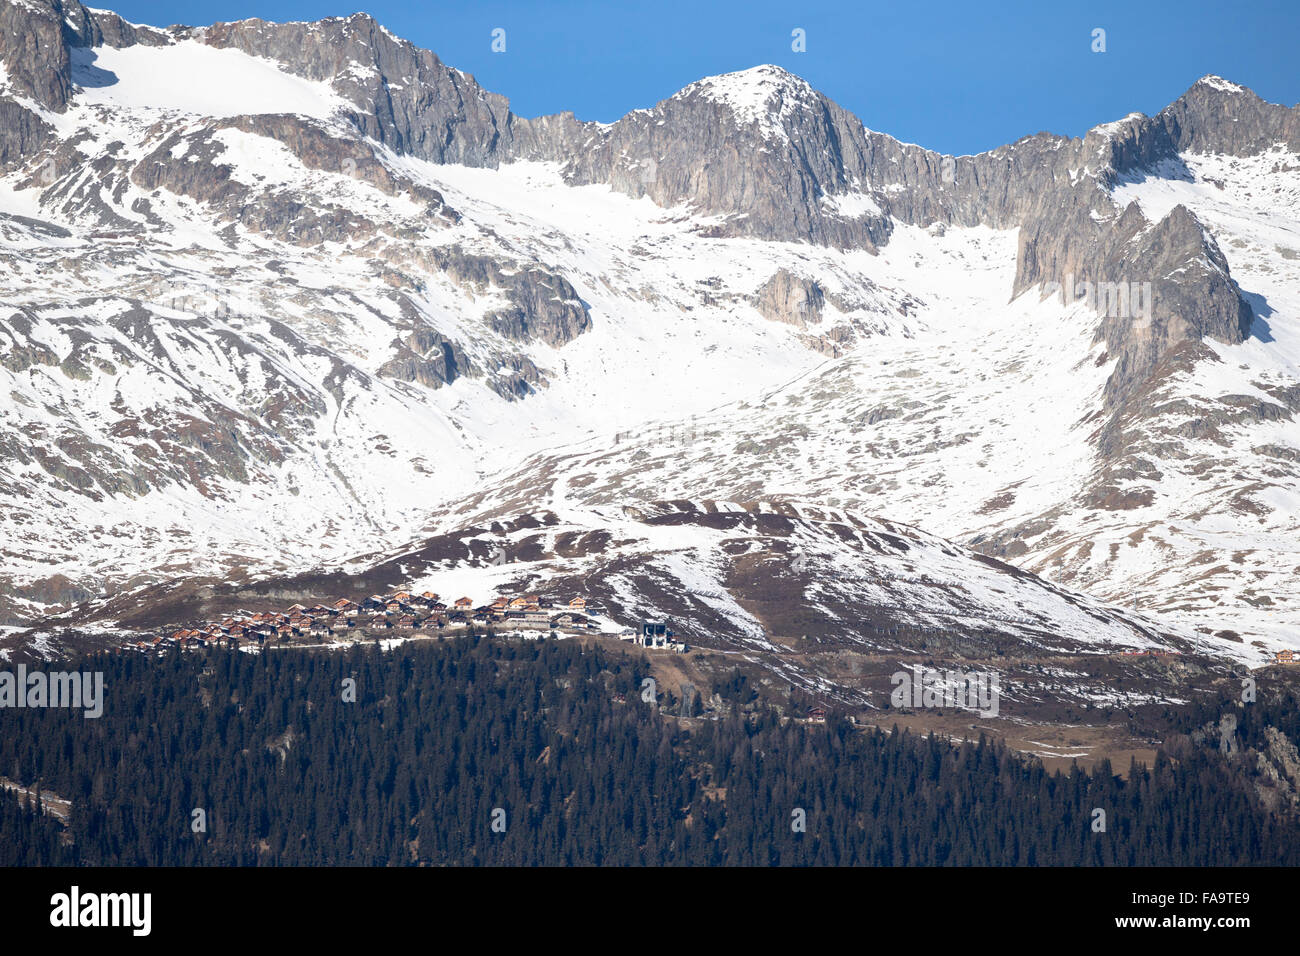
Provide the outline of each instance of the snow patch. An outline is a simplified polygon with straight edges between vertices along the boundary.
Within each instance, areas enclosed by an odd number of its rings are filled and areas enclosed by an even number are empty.
[[[76,100],[82,103],[133,109],[149,109],[212,117],[287,113],[322,119],[349,105],[327,85],[295,77],[270,60],[254,57],[235,49],[213,47],[191,39],[157,47],[150,46],[75,48],[71,50],[73,83],[80,87]]]

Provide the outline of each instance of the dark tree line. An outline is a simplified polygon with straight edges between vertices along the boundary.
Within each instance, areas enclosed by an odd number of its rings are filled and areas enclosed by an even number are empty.
[[[68,830],[12,795],[0,796],[0,864],[276,865],[725,864],[766,865],[1227,865],[1300,862],[1295,821],[1264,812],[1212,748],[1195,750],[1119,779],[1108,767],[1055,775],[987,740],[962,744],[860,729],[833,717],[823,726],[784,721],[770,708],[740,709],[754,694],[739,674],[713,688],[734,704],[729,712],[687,731],[640,699],[646,663],[567,641],[525,644],[468,638],[442,643],[324,654],[288,653],[94,657],[78,666],[105,671],[106,711],[98,721],[60,710],[8,710],[1,715],[0,774],[29,785],[36,780],[74,804]],[[1106,832],[1092,831],[1094,807],[1106,810]],[[344,680],[356,680],[356,702],[344,700]],[[195,809],[204,811],[206,828],[194,833]],[[497,810],[504,811],[504,833],[492,828]]]

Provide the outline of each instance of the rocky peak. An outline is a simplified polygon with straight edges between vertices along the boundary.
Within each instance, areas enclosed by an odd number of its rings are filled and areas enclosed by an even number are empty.
[[[1162,125],[1178,150],[1196,153],[1216,152],[1236,156],[1254,155],[1281,143],[1295,151],[1300,151],[1300,107],[1289,107],[1267,102],[1247,88],[1210,74],[1199,80],[1185,93],[1156,116],[1153,121]]]
[[[1120,240],[1096,261],[1101,268],[1084,276],[1102,288],[1101,283],[1118,284],[1121,301],[1098,295],[1098,307],[1104,314],[1100,331],[1111,353],[1118,357],[1117,369],[1106,385],[1111,408],[1119,408],[1142,389],[1161,361],[1187,345],[1195,345],[1208,338],[1230,344],[1241,343],[1249,333],[1253,316],[1215,239],[1192,211],[1178,204],[1159,222],[1151,224],[1131,205],[1113,229]],[[1140,304],[1139,279],[1149,284],[1151,301]],[[1131,298],[1126,309],[1122,302],[1125,283]]]
[[[790,241],[809,240],[825,245],[874,248],[886,240],[890,225],[865,176],[866,131],[858,120],[785,70],[769,65],[697,81],[650,109],[634,111],[608,127],[588,130],[581,143],[559,144],[567,178],[576,184],[605,183],[632,196],[647,196],[663,207],[685,206],[700,215],[720,217],[714,235],[741,235]],[[852,193],[850,202],[822,200]]]
[[[776,65],[764,64],[747,70],[707,77],[689,85],[673,96],[672,100],[689,100],[698,97],[726,108],[739,125],[758,125],[766,136],[785,136],[784,123],[803,111],[817,111],[822,105],[823,96],[803,79]]]
[[[1222,93],[1230,95],[1247,94],[1258,100],[1256,95],[1246,87],[1227,80],[1220,76],[1213,74],[1207,74],[1199,79],[1191,89],[1205,88],[1216,93]]]

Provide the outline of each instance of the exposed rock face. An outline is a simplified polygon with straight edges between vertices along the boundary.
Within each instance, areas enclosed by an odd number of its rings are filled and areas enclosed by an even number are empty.
[[[506,98],[485,91],[467,75],[444,65],[434,54],[397,39],[368,16],[359,14],[345,19],[336,18],[315,23],[272,24],[255,19],[193,31],[192,35],[214,46],[235,48],[251,54],[290,64],[293,71],[311,80],[335,80],[334,87],[358,107],[353,119],[360,133],[396,150],[439,162],[453,162],[469,165],[491,165],[498,161],[504,141],[509,142],[511,119]]]
[[[466,360],[458,356],[455,345],[436,331],[425,329],[417,329],[399,343],[396,356],[379,369],[379,375],[409,382],[417,382],[428,387],[435,388],[451,383],[468,371]]]
[[[766,281],[754,297],[755,307],[761,315],[769,320],[790,324],[801,330],[800,341],[809,348],[832,357],[839,356],[856,342],[863,329],[863,324],[852,317],[858,308],[858,303],[845,296],[827,296],[819,283],[813,279],[796,275],[781,268]],[[840,313],[849,314],[848,320],[834,325],[824,322],[825,307],[829,300]]]
[[[1101,333],[1121,364],[1108,384],[1108,395],[1118,406],[1159,362],[1184,342],[1199,342],[1208,337],[1231,345],[1243,341],[1250,331],[1252,314],[1216,242],[1196,217],[1183,206],[1177,206],[1166,218],[1153,225],[1143,220],[1135,207],[1130,207],[1117,228],[1132,235],[1107,253],[1095,282],[1127,283],[1130,295],[1128,310],[1108,303]],[[1150,283],[1151,300],[1138,309],[1134,300],[1134,276],[1141,277],[1142,284]]]
[[[0,6],[0,61],[8,75],[7,83],[10,94],[32,101],[38,106],[56,112],[64,110],[72,89],[68,47],[65,37],[65,16],[82,14],[81,4],[70,4],[67,9],[60,0],[20,0]]]
[[[490,327],[509,338],[519,341],[540,340],[554,346],[564,345],[590,327],[590,318],[585,307],[570,284],[560,276],[531,269],[523,272],[495,277],[504,280],[508,298],[514,303],[513,307],[488,313],[487,318]]]
[[[633,196],[647,195],[661,206],[686,205],[699,214],[724,216],[718,235],[745,235],[873,248],[888,239],[888,217],[866,192],[870,187],[864,130],[857,119],[778,66],[764,66],[738,74],[698,82],[650,110],[635,112],[571,145],[565,156],[567,176],[575,183],[604,182]],[[837,204],[838,196],[850,196],[850,202]]]
[[[489,327],[510,339],[523,342],[537,340],[553,346],[562,346],[590,328],[591,320],[587,308],[572,285],[563,276],[518,263],[505,263],[489,257],[467,253],[458,247],[435,250],[432,260],[456,284],[480,294],[498,292],[510,302],[508,307],[489,311],[485,317]]]
[[[815,280],[797,276],[783,269],[778,271],[761,287],[757,296],[756,306],[761,314],[770,320],[785,322],[805,330],[809,324],[820,323],[825,300],[824,292]]]
[[[37,152],[47,143],[52,130],[37,114],[13,101],[0,96],[0,167],[9,167],[18,163],[26,156]]]
[[[1135,139],[1152,144],[1147,149],[1136,151],[1126,161],[1113,164],[1118,172],[1148,165],[1153,161],[1180,151],[1199,153],[1214,151],[1241,157],[1255,155],[1281,142],[1293,150],[1300,149],[1300,110],[1266,102],[1249,89],[1216,76],[1206,76],[1196,83],[1181,97],[1135,131]]]
[[[7,168],[40,150],[47,142],[52,130],[37,112],[42,109],[58,112],[64,108],[71,89],[68,49],[63,39],[64,24],[60,4],[55,0],[31,0],[23,3],[6,3],[0,7],[0,67],[5,77],[0,83],[0,168]]]

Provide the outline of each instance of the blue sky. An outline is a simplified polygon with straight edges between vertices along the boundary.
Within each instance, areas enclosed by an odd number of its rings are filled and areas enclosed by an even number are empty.
[[[1042,130],[1072,135],[1135,110],[1156,113],[1205,73],[1216,73],[1250,87],[1266,99],[1291,105],[1300,100],[1296,53],[1300,40],[1300,0],[1057,3],[1053,0],[1034,2],[836,2],[576,0],[337,0],[92,0],[136,22],[201,24],[256,16],[272,20],[308,20],[365,10],[398,35],[434,51],[446,62],[475,75],[486,88],[508,96],[515,112],[526,117],[569,109],[583,119],[610,121],[633,109],[650,106],[697,78],[772,61],[798,74],[860,117],[868,127],[944,152],[961,154],[989,149]],[[797,27],[806,33],[806,52],[793,52],[791,34]],[[492,52],[492,30],[505,29],[506,52]],[[1105,52],[1092,52],[1094,29],[1105,30]]]

